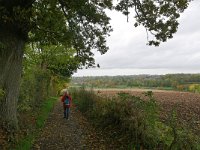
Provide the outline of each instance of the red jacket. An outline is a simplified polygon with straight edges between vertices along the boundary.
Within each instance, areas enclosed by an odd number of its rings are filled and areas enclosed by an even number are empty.
[[[70,107],[72,103],[72,99],[71,96],[70,96],[66,94],[64,94],[61,98],[62,103],[63,101],[63,106],[64,108],[69,107]],[[70,101],[68,106],[65,105],[64,102],[66,98],[67,95],[69,97],[69,101]]]

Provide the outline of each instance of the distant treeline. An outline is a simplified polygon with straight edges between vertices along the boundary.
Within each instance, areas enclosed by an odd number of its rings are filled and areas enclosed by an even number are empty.
[[[85,77],[73,77],[72,80],[72,84],[75,86],[82,86],[98,88],[131,88],[135,87],[140,88],[153,88],[168,89],[172,89],[176,90],[185,91],[200,92],[200,74],[168,74],[166,75],[139,75],[119,76],[105,76]]]

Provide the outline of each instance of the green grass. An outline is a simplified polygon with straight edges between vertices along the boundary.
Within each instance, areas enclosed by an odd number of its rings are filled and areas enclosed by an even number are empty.
[[[48,117],[49,113],[51,110],[55,102],[56,99],[57,101],[57,98],[52,98],[50,99],[46,101],[44,101],[46,102],[42,105],[41,110],[36,122],[36,127],[38,128],[42,128],[44,126],[45,122]]]
[[[36,128],[33,133],[30,133],[30,134],[26,136],[18,142],[16,147],[13,149],[18,150],[30,150],[35,139],[39,134],[40,133],[40,129],[42,129],[43,128],[48,117],[50,112],[52,109],[54,105],[57,100],[57,98],[53,97],[46,100],[45,100],[40,109],[38,113],[38,115],[36,121]]]
[[[33,135],[28,135],[21,140],[19,142],[17,145],[16,150],[27,150],[31,149],[32,143],[36,134],[31,134]]]

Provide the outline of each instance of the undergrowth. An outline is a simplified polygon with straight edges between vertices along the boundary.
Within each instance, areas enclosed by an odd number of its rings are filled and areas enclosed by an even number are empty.
[[[14,145],[16,146],[13,146],[15,150],[27,150],[31,149],[33,143],[35,139],[39,134],[41,129],[44,127],[45,123],[46,119],[47,121],[48,116],[54,105],[57,100],[57,98],[53,98],[53,97],[43,102],[43,105],[42,103],[41,107],[37,113],[38,114],[33,113],[32,115],[36,115],[36,120],[34,125],[31,126],[35,129],[31,129],[31,132],[27,133],[27,135],[25,136],[16,143]]]
[[[81,88],[77,89],[71,89],[72,97],[73,95],[74,102],[77,107],[95,126],[105,130],[105,132],[109,134],[110,137],[116,139],[120,144],[119,148],[124,149],[147,149],[151,150],[153,149],[176,150],[185,150],[200,149],[200,145],[199,138],[187,129],[177,123],[177,116],[175,110],[172,112],[167,124],[160,121],[159,117],[159,113],[160,109],[155,100],[151,91],[145,93],[143,98],[131,95],[127,93],[120,93],[116,96],[109,97],[105,97],[91,90],[85,90],[85,88]]]

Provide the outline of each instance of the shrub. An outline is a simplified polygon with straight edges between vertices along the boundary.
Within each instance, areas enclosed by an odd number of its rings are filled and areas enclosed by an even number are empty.
[[[128,148],[133,148],[142,147],[146,149],[198,149],[198,145],[197,138],[190,132],[181,128],[178,128],[178,123],[177,125],[176,119],[172,118],[169,125],[162,123],[159,119],[159,107],[156,102],[153,96],[153,93],[151,92],[144,93],[144,98],[139,97],[131,95],[127,93],[120,93],[115,97],[106,98],[101,96],[97,94],[91,90],[87,90],[83,88],[78,89],[74,89],[71,91],[76,104],[79,110],[85,114],[96,126],[103,128],[107,127],[116,128],[120,129],[120,136],[126,139],[124,144]],[[128,143],[129,146],[126,145]]]

